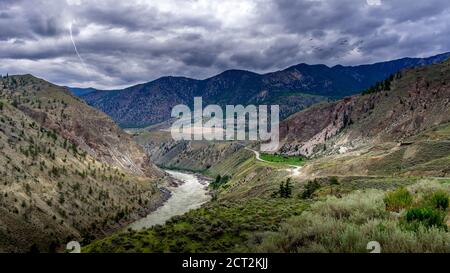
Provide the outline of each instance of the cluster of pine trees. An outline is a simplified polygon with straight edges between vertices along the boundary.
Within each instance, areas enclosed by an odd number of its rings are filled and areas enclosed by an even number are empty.
[[[383,91],[390,91],[391,89],[391,83],[392,83],[394,79],[398,79],[401,78],[401,74],[399,71],[398,73],[390,75],[389,77],[382,81],[378,82],[373,86],[362,92],[362,95],[366,95],[375,93]]]
[[[291,180],[289,177],[285,182],[281,182],[280,185],[279,190],[273,193],[272,196],[272,197],[276,197],[278,196],[282,198],[290,198],[292,195],[292,189]]]

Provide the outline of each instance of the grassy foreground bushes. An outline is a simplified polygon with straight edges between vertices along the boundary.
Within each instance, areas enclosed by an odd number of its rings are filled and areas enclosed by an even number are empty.
[[[286,198],[278,198],[274,199],[254,199],[239,203],[233,203],[211,204],[203,208],[193,210],[182,216],[174,217],[163,226],[159,225],[141,232],[122,232],[101,240],[96,241],[82,250],[85,252],[212,252],[245,251],[246,243],[253,233],[278,229],[281,222],[294,215],[299,215],[308,206],[303,202]]]
[[[403,209],[407,208],[411,206],[413,201],[413,197],[411,193],[405,188],[400,188],[396,190],[391,192],[387,193],[384,199],[384,201],[386,205],[386,209],[390,211],[393,211],[398,212]]]
[[[446,231],[447,227],[444,221],[446,214],[442,211],[438,210],[427,207],[421,207],[417,208],[413,208],[407,211],[405,216],[406,220],[414,230],[420,225],[423,225],[427,227],[431,227],[442,228]]]
[[[433,193],[427,198],[430,206],[435,209],[444,210],[445,210],[448,208],[449,204],[449,194],[446,192],[441,190]]]
[[[405,219],[408,226],[406,227],[417,231],[419,225],[423,225],[427,227],[433,227],[440,228],[446,230],[448,229],[445,220],[447,214],[447,210],[449,201],[449,194],[442,190],[438,190],[438,191],[425,194],[422,198],[417,201],[415,207],[411,208],[406,211]]]
[[[381,252],[450,252],[450,234],[446,226],[448,210],[448,196],[450,185],[434,181],[425,181],[417,184],[390,192],[374,189],[352,192],[341,197],[329,196],[324,199],[310,199],[304,200],[300,197],[284,198],[249,199],[238,202],[212,203],[202,208],[191,211],[183,216],[175,217],[163,226],[157,226],[141,232],[122,232],[95,242],[83,248],[83,252],[300,252],[367,252],[367,242],[374,241],[381,243]]]
[[[266,252],[368,252],[366,248],[368,242],[376,241],[381,244],[382,252],[450,252],[450,234],[447,230],[445,222],[446,210],[438,210],[429,205],[425,208],[425,204],[432,204],[436,207],[446,206],[445,195],[449,190],[449,185],[444,185],[437,182],[427,182],[409,189],[400,189],[389,194],[379,190],[356,191],[342,198],[330,197],[323,201],[316,202],[306,211],[299,216],[293,217],[284,223],[278,231],[261,233],[254,236],[254,244],[249,251]],[[391,210],[401,211],[401,213],[389,211]],[[412,207],[416,205],[421,207]]]

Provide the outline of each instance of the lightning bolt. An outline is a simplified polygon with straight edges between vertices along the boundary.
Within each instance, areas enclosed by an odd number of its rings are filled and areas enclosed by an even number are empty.
[[[73,37],[72,28],[72,24],[70,24],[69,27],[69,32],[71,41],[73,45],[75,51],[77,55],[85,70],[87,70],[87,67],[78,50],[75,42]]]

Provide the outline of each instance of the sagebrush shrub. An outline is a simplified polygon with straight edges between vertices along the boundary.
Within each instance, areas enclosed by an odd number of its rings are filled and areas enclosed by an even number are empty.
[[[390,211],[393,211],[398,212],[403,209],[408,208],[410,207],[413,201],[413,197],[412,195],[407,189],[403,188],[400,188],[396,190],[391,192],[387,193],[384,199],[384,201],[386,205],[386,209]]]
[[[412,222],[417,222],[426,226],[427,227],[431,227],[446,228],[445,222],[444,221],[445,217],[445,213],[441,211],[427,207],[421,207],[419,208],[412,208],[408,210],[406,214],[406,218],[407,222],[411,223]]]
[[[376,241],[382,245],[382,252],[450,252],[448,246],[450,242],[450,233],[433,225],[428,227],[414,220],[417,225],[415,229],[404,229],[397,218],[391,217],[386,212],[383,200],[384,192],[372,190],[363,192],[355,192],[340,198],[330,197],[326,200],[317,202],[299,216],[292,217],[282,224],[279,230],[258,235],[250,249],[251,252],[309,252],[337,252],[341,253],[352,252],[367,252],[367,242]],[[440,221],[420,213],[416,214],[410,213],[411,219],[428,219],[430,223]]]
[[[445,210],[448,208],[449,204],[449,194],[443,191],[436,191],[428,197],[428,201],[431,207],[437,209],[441,210]]]

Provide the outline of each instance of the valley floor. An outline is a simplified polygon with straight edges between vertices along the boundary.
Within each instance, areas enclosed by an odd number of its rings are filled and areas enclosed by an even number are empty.
[[[360,175],[350,176],[313,176],[310,172],[311,165],[319,164],[323,159],[306,162],[305,166],[299,169],[287,164],[270,162],[258,159],[253,148],[239,150],[202,172],[212,177],[220,176],[230,178],[218,183],[218,188],[213,188],[214,195],[212,200],[182,215],[173,217],[163,225],[156,225],[141,231],[131,230],[114,234],[102,240],[98,240],[82,249],[86,252],[367,252],[367,242],[376,241],[381,244],[383,252],[450,252],[450,234],[448,230],[449,209],[434,209],[433,196],[442,193],[448,197],[450,193],[450,178],[401,176]],[[393,209],[388,197],[400,189],[406,189],[409,194],[410,202]],[[410,213],[430,207],[431,216],[423,215],[416,218],[407,218]],[[290,195],[282,196],[280,187],[290,180]],[[438,222],[432,224],[426,219],[438,217]]]

